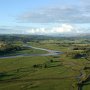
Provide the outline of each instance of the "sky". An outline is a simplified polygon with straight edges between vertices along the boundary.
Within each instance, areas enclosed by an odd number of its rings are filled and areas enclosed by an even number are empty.
[[[86,33],[90,33],[90,0],[0,0],[0,34],[33,34],[48,35],[65,34],[75,34]]]

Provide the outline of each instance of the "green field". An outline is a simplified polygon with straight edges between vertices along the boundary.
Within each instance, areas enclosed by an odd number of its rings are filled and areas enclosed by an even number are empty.
[[[78,88],[80,88],[80,90],[88,90],[90,89],[90,80],[86,81],[87,78],[90,74],[90,69],[89,71],[90,63],[90,62],[84,58],[80,58],[76,59],[71,57],[71,53],[77,53],[75,52],[82,53],[83,53],[83,50],[72,50],[73,45],[86,46],[86,44],[70,44],[72,45],[64,44],[58,44],[55,42],[49,41],[49,42],[45,40],[38,43],[36,42],[28,42],[27,44],[37,47],[40,47],[48,49],[61,51],[65,53],[62,54],[57,56],[38,56],[24,57],[8,58],[0,59],[0,90],[79,90]],[[32,51],[27,50],[23,51],[19,51],[19,53],[27,53],[31,54],[38,53],[46,53],[46,51],[36,50]],[[82,84],[81,86],[78,84]],[[69,53],[70,55],[66,54]],[[88,68],[88,69],[86,68],[87,66]],[[84,83],[81,82],[85,81],[84,82]]]
[[[58,90],[59,88],[61,89],[66,88],[63,90],[68,90],[73,87],[70,86],[75,83],[72,83],[77,81],[73,78],[75,78],[76,72],[72,70],[69,66],[65,65],[64,64],[64,63],[60,57],[56,58],[50,57],[20,57],[22,58],[6,59],[1,59],[0,62],[0,68],[1,76],[0,80],[3,80],[0,83],[0,90],[8,90],[6,89],[10,90],[14,89],[14,90],[18,89],[17,90],[25,89],[30,90],[42,90],[43,87],[44,89],[45,90],[51,90],[49,89],[55,90],[53,89]],[[34,67],[34,65],[42,65],[40,66]],[[53,59],[53,62],[49,61],[52,59]],[[79,74],[78,71],[77,74]],[[9,79],[11,81],[8,81]],[[65,88],[64,86],[65,84]],[[7,83],[8,82],[8,85]]]

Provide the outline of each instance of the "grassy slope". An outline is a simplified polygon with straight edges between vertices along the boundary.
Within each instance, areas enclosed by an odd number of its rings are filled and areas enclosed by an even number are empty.
[[[22,58],[6,59],[0,59],[0,72],[4,73],[4,74],[0,79],[5,81],[3,82],[4,83],[0,82],[0,90],[7,90],[8,87],[8,90],[13,90],[11,89],[16,90],[16,89],[19,90],[42,90],[43,87],[43,90],[50,90],[50,89],[54,90],[58,90],[60,89],[65,90],[69,90],[71,87],[72,89],[71,85],[73,82],[74,80],[75,82],[74,78],[72,78],[75,74],[75,72],[71,69],[69,68],[68,70],[67,66],[65,66],[63,65],[61,60],[60,59],[60,58],[55,59],[52,57],[41,57],[43,58],[39,57],[22,57]],[[38,67],[40,68],[35,68],[31,67],[35,64],[43,64],[41,65],[47,64],[48,66],[47,68],[41,67],[43,68]],[[50,61],[51,59],[55,60],[59,60],[61,61],[53,62],[51,63]],[[23,81],[17,81],[17,84],[15,80],[14,82],[14,79],[23,80]],[[8,82],[8,85],[7,83],[7,79],[11,80],[11,82]],[[64,78],[66,77],[70,77],[71,78]],[[25,81],[26,79],[27,81],[26,83]],[[59,65],[61,66],[58,66]],[[34,80],[35,79],[37,80]]]
[[[38,57],[22,57],[16,58],[4,59],[0,59],[0,80],[3,80],[3,82],[0,81],[0,90],[43,90],[41,89],[46,90],[77,90],[77,76],[81,75],[80,74],[79,70],[83,69],[84,65],[85,65],[86,61],[85,59],[77,59],[77,60],[69,58],[69,57],[67,58],[63,53],[63,55],[55,57],[56,56]],[[58,47],[57,45],[53,44],[52,45],[48,44],[44,45],[38,44],[33,44],[39,47],[43,47],[56,50],[65,51],[69,50],[67,49],[62,47]],[[42,66],[34,68],[33,65],[38,65],[38,64]],[[89,86],[88,87],[84,87],[85,89],[83,90],[88,90]],[[11,81],[7,83],[7,80],[9,80]],[[45,65],[47,65],[46,69],[45,66]],[[53,60],[53,62],[50,61]],[[16,78],[17,80],[17,81],[15,80]],[[60,49],[62,48],[62,50]]]

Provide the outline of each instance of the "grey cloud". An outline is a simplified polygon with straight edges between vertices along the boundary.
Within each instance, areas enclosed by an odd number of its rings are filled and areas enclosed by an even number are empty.
[[[77,33],[90,33],[90,27],[89,26],[85,27],[78,27],[78,24],[74,25],[75,24],[70,25],[72,24],[59,24],[59,23],[56,25],[53,24],[53,26],[45,27],[44,26],[40,27],[33,27],[35,26],[31,27],[25,27],[21,26],[11,27],[13,26],[9,27],[11,26],[7,27],[0,27],[0,34],[45,34],[43,35],[48,34],[48,35],[51,34],[66,33],[74,33],[72,34]]]
[[[33,12],[24,13],[24,14],[19,17],[19,21],[23,22],[34,23],[90,23],[90,10],[86,8],[80,7],[61,7],[57,8],[51,8],[40,10]],[[85,15],[86,14],[88,15]]]

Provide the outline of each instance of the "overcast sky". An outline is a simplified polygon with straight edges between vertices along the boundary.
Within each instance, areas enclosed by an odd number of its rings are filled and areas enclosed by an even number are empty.
[[[90,33],[90,0],[0,0],[0,34],[55,34],[76,33]]]

